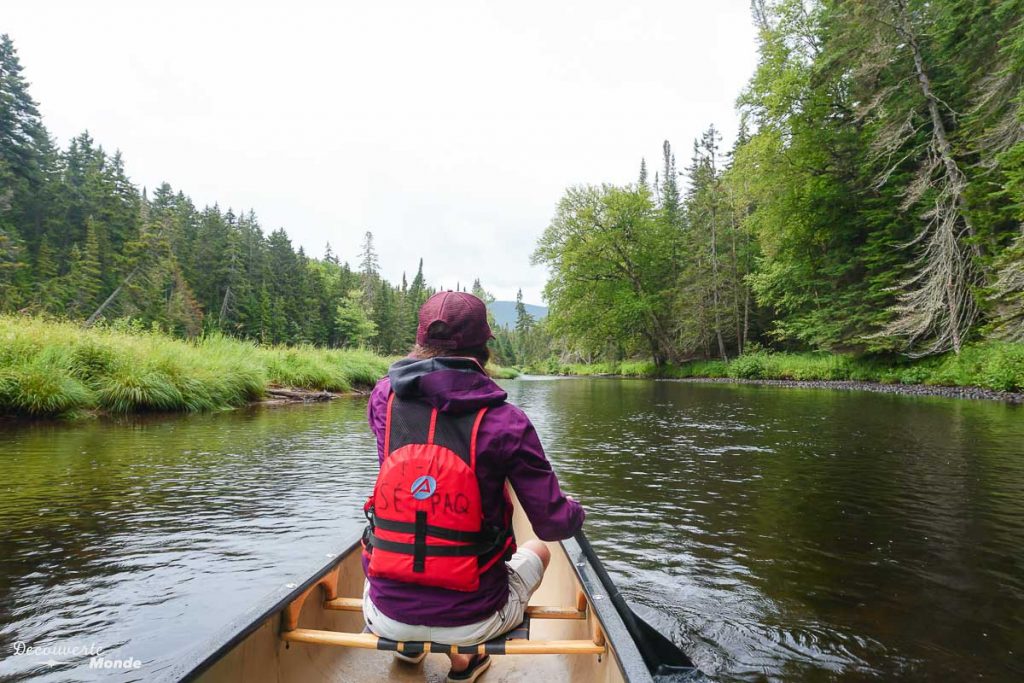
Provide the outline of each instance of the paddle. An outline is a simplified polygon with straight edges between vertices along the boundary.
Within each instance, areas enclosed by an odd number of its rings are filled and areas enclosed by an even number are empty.
[[[587,539],[585,534],[582,530],[575,535],[576,541],[594,570],[631,636],[636,643],[648,668],[653,675],[693,674],[698,671],[690,659],[682,650],[643,619],[634,613],[620,593]]]

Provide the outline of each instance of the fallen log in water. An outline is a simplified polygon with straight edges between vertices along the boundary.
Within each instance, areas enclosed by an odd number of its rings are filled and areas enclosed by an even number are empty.
[[[288,389],[272,387],[268,387],[265,391],[270,396],[292,400],[311,401],[328,401],[334,399],[334,394],[326,391],[319,391],[296,389]]]

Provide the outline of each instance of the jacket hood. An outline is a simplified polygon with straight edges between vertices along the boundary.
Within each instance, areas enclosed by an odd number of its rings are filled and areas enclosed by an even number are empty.
[[[474,359],[457,357],[439,357],[422,360],[407,358],[394,363],[389,370],[388,375],[391,387],[398,397],[423,400],[442,412],[460,413],[474,411],[486,406],[498,405],[506,400],[507,394],[488,376]]]

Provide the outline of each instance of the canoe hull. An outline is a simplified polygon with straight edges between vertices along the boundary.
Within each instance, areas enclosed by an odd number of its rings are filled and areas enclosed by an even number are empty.
[[[327,579],[333,584],[336,570],[336,596],[361,597],[364,583],[358,543],[352,543],[334,560],[278,600],[270,608],[223,640],[218,648],[215,641],[198,650],[195,659],[169,677],[175,680],[194,680],[206,683],[331,683],[345,681],[404,681],[443,680],[448,668],[448,658],[442,654],[430,654],[420,667],[397,662],[390,652],[282,640],[281,633],[287,607],[309,589],[308,597],[294,613],[297,628],[358,633],[364,624],[361,613],[323,609],[325,593],[317,584]],[[553,556],[542,583],[529,604],[564,607],[576,606],[582,592],[590,606],[585,619],[532,619],[530,641],[603,641],[607,645],[605,654],[563,654],[507,655],[494,657],[487,681],[583,681],[602,683],[652,680],[635,646],[575,541],[548,544]],[[520,542],[535,536],[517,505],[516,534]]]

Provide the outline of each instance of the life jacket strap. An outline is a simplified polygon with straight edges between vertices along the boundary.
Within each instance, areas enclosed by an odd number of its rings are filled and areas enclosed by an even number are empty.
[[[422,573],[425,571],[425,559],[428,546],[426,542],[427,530],[427,515],[426,511],[416,511],[415,520],[413,562],[413,572]],[[433,422],[431,428],[431,441],[433,436]]]
[[[414,565],[417,557],[422,553],[422,557],[448,557],[479,556],[487,554],[496,548],[492,542],[458,546],[445,546],[410,543],[395,542],[381,539],[368,529],[363,538],[369,551],[377,550],[414,556]]]
[[[486,531],[474,532],[463,531],[425,524],[425,535],[450,541],[465,543],[480,543],[493,541],[495,533]],[[400,533],[418,534],[417,524],[413,523],[396,521],[376,516],[371,509],[367,512],[367,517],[372,529],[378,528],[385,531]]]

